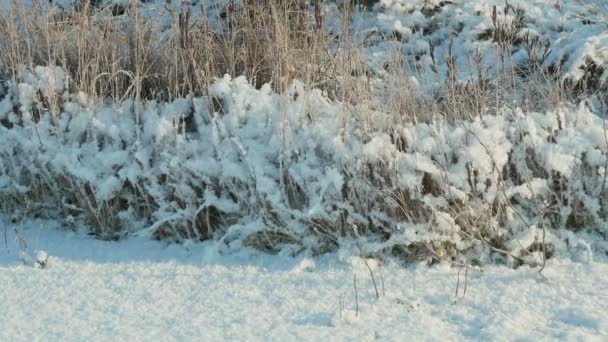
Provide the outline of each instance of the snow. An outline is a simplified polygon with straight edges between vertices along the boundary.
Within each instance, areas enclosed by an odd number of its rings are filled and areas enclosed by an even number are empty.
[[[0,218],[0,292],[0,341],[42,340],[403,340],[403,335],[415,340],[608,340],[608,226],[602,201],[608,152],[603,121],[585,104],[539,113],[508,109],[467,122],[452,123],[440,118],[395,126],[384,112],[345,106],[296,81],[285,94],[274,93],[269,84],[257,90],[243,77],[224,76],[209,87],[211,98],[190,96],[167,103],[126,101],[122,104],[96,103],[84,93],[69,94],[70,76],[57,66],[37,66],[0,86],[0,158],[0,207],[14,219],[24,214],[54,219],[11,224]],[[491,26],[491,6],[504,7],[504,0],[453,1],[431,16],[424,13],[423,3],[439,6],[439,0],[382,0],[372,10],[356,12],[352,27],[377,84],[387,75],[382,67],[395,42],[361,39],[376,31],[387,37],[399,31],[399,50],[411,67],[430,70],[429,40],[441,57],[453,35],[456,59],[465,66],[472,50],[482,48],[485,64],[497,66],[497,44],[478,36]],[[576,1],[519,1],[528,18],[524,32],[550,39],[552,46],[542,66],[563,63],[564,77],[582,79],[586,62],[608,65],[606,20],[583,23],[594,11]],[[394,247],[408,247],[436,243],[434,252],[443,255],[454,245],[455,265],[468,264],[467,270],[446,264],[401,266],[394,261],[357,258],[358,253],[384,253]],[[534,266],[546,261],[537,246],[546,240],[553,253],[543,272],[519,264],[466,235],[473,231],[461,217],[482,218],[504,201],[512,203],[483,226],[512,254]],[[295,241],[291,246],[277,246],[278,256],[248,250],[244,241],[260,232],[280,232]],[[63,103],[56,111],[34,122],[39,95]],[[399,194],[429,213],[429,222],[411,220]],[[199,213],[219,211],[221,226],[196,228]],[[150,1],[146,16],[162,15],[161,26],[171,20],[162,1]],[[152,242],[149,237],[170,228],[181,245]],[[322,249],[324,233],[339,247],[336,253],[312,257],[313,251]],[[128,237],[122,241],[105,242],[65,230],[76,226],[105,238]],[[342,28],[336,6],[328,2],[330,30]],[[511,57],[521,66],[534,57],[520,47]],[[406,75],[415,91],[425,85],[425,74]],[[321,233],[311,222],[344,225]],[[540,204],[552,211],[538,223]],[[501,22],[513,22],[513,13],[500,15]],[[97,228],[82,225],[103,220]],[[212,99],[222,107],[209,110]],[[8,0],[0,0],[0,8],[7,8]],[[26,120],[18,120],[16,106]],[[393,140],[401,135],[403,146]]]
[[[457,250],[483,263],[493,252],[484,245],[470,246],[470,239],[460,240],[470,227],[462,219],[463,215],[482,220],[483,229],[492,229],[503,245],[520,246],[515,250],[525,254],[538,239],[538,233],[524,246],[514,237],[528,234],[531,225],[538,225],[538,195],[556,215],[544,219],[543,226],[550,227],[549,240],[560,256],[578,255],[567,242],[568,231],[575,230],[601,255],[608,251],[604,210],[604,166],[608,152],[602,119],[585,106],[569,106],[543,113],[506,109],[497,115],[482,115],[471,121],[452,122],[438,117],[430,123],[405,122],[391,129],[391,113],[371,112],[370,123],[361,120],[356,109],[345,108],[341,103],[328,101],[319,91],[303,89],[298,81],[285,94],[254,88],[243,76],[233,79],[226,75],[211,86],[212,94],[224,105],[220,113],[210,109],[208,97],[187,97],[168,103],[126,101],[122,104],[99,103],[89,107],[85,101],[66,101],[55,125],[47,114],[36,124],[31,120],[17,121],[11,126],[0,126],[0,198],[4,198],[6,213],[24,209],[15,198],[30,195],[29,210],[66,223],[88,224],[94,232],[107,239],[130,234],[154,236],[168,229],[175,240],[216,238],[238,246],[250,236],[264,230],[285,233],[294,244],[276,248],[315,249],[327,242],[349,246],[340,230],[360,226],[369,243],[380,242],[370,253],[383,252],[394,247],[393,242],[406,244],[453,241]],[[49,72],[40,67],[30,83],[7,82],[9,89],[7,99],[25,109],[35,101],[33,94],[45,90],[70,98],[60,86],[46,87]],[[199,216],[205,209],[218,211],[221,217],[210,227],[195,227]],[[420,204],[423,216],[413,219],[399,192],[406,192],[410,199]],[[561,206],[553,205],[554,182],[557,175],[563,178]],[[342,228],[321,232],[310,222],[321,222],[331,227],[348,215]],[[495,212],[494,203],[512,201],[504,216],[485,214]],[[135,115],[135,107],[142,107],[141,115]],[[467,206],[454,208],[455,200]],[[393,139],[401,135],[403,145]],[[184,117],[192,119],[187,126]]]
[[[362,258],[333,255],[312,258],[304,256],[293,258],[244,250],[229,252],[219,243],[172,245],[138,238],[109,242],[94,240],[84,235],[57,230],[57,224],[47,221],[30,221],[17,226],[19,235],[48,262],[44,268],[25,265],[19,259],[20,248],[12,231],[13,225],[0,226],[0,230],[9,229],[6,246],[2,242],[0,251],[0,341],[58,340],[65,341],[92,340],[181,340],[330,340],[334,341],[359,340],[401,341],[405,335],[412,340],[434,341],[439,340],[459,341],[476,340],[512,341],[556,340],[600,341],[608,339],[608,264],[605,260],[592,262],[550,261],[541,277],[536,270],[523,267],[515,270],[499,266],[468,269],[466,289],[464,294],[464,270],[445,265],[409,267],[367,260],[367,265],[373,270],[380,298],[376,297],[369,270]],[[359,308],[357,313],[353,283],[356,274]],[[456,286],[460,270],[460,282],[457,297]]]

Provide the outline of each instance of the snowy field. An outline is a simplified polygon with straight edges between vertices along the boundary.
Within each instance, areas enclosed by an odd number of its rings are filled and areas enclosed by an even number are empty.
[[[74,341],[195,340],[199,341],[242,340],[276,341],[299,340],[394,340],[463,341],[467,340],[518,341],[554,340],[567,341],[605,341],[608,337],[608,264],[604,261],[581,263],[550,261],[542,278],[535,269],[523,268],[515,270],[499,266],[491,266],[469,271],[466,294],[462,272],[458,301],[455,297],[458,270],[447,266],[403,268],[390,263],[379,268],[371,262],[381,299],[376,298],[370,274],[361,259],[329,255],[322,258],[291,258],[244,251],[222,255],[222,249],[216,242],[182,246],[162,244],[145,239],[133,239],[117,242],[103,242],[78,234],[67,234],[44,222],[33,222],[20,230],[19,236],[28,242],[27,253],[33,255],[37,249],[47,251],[48,259],[45,269],[23,264],[17,239],[10,231],[0,249],[0,341]],[[359,310],[357,315],[353,278],[356,274]],[[385,281],[383,291],[380,273]]]
[[[161,101],[110,103],[69,91],[70,79],[61,67],[35,66],[16,80],[0,83],[0,341],[292,341],[296,340],[465,341],[608,341],[608,218],[607,209],[608,136],[595,93],[579,105],[565,104],[554,109],[507,109],[455,123],[444,118],[400,122],[380,100],[351,107],[297,81],[283,94],[267,85],[258,89],[243,77],[224,77],[211,84],[209,95]],[[389,62],[395,52],[408,70],[412,95],[438,90],[434,81],[446,79],[449,71],[443,60],[450,53],[459,66],[455,80],[471,81],[471,60],[479,50],[479,66],[488,66],[487,77],[499,75],[504,63],[496,63],[508,51],[510,67],[523,74],[515,95],[525,93],[526,75],[536,67],[564,80],[590,86],[589,94],[608,84],[608,23],[605,1],[551,0],[512,1],[512,7],[503,0],[379,0],[372,7],[354,10],[351,36],[365,63],[374,92],[390,86]],[[173,28],[169,9],[191,9],[195,22],[203,4],[219,26],[224,0],[170,2],[152,0],[141,3],[142,13],[157,20],[162,30]],[[343,26],[340,7],[327,1],[327,32],[338,37]],[[60,99],[60,114],[33,118],[44,99]],[[386,255],[383,262],[352,255]],[[0,0],[2,10],[19,1]],[[511,29],[512,33],[499,49],[500,38]],[[543,271],[527,266],[547,262]],[[69,9],[70,0],[54,1]],[[410,266],[396,263],[400,255]],[[430,268],[422,261],[438,262]]]

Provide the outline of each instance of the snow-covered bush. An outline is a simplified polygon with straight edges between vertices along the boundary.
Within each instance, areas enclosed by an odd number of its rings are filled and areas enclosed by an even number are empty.
[[[484,115],[469,121],[450,122],[438,116],[426,123],[402,122],[396,126],[393,113],[368,110],[363,117],[359,108],[329,100],[318,90],[309,90],[297,81],[285,93],[277,94],[268,85],[256,90],[244,77],[218,79],[209,89],[210,96],[181,98],[168,103],[126,101],[121,104],[93,103],[83,94],[69,94],[61,69],[37,68],[22,84],[8,83],[6,96],[0,103],[0,209],[5,213],[21,212],[60,219],[67,225],[84,222],[100,238],[118,238],[131,233],[163,239],[220,239],[230,246],[246,245],[271,251],[311,249],[315,254],[360,244],[366,253],[388,253],[408,260],[439,260],[464,257],[479,263],[499,259],[516,264],[535,262],[534,254],[580,253],[580,246],[592,240],[592,249],[608,251],[608,190],[605,184],[608,146],[603,121],[584,106],[564,106],[555,112],[531,113],[505,109],[496,115]],[[48,98],[56,98],[58,111],[52,111]]]
[[[353,17],[359,31],[355,33],[357,41],[363,46],[372,68],[382,74],[383,59],[378,57],[392,45],[397,44],[399,51],[403,52],[409,69],[423,82],[434,82],[436,73],[445,79],[449,75],[450,65],[441,60],[446,53],[453,57],[455,64],[459,66],[457,78],[461,80],[469,80],[476,63],[475,58],[476,52],[480,52],[480,64],[494,75],[500,75],[503,61],[508,60],[508,73],[517,73],[519,78],[525,79],[535,72],[540,72],[548,78],[562,79],[570,92],[570,96],[608,90],[608,66],[606,51],[608,35],[608,10],[604,0],[565,0],[559,1],[537,0],[453,0],[449,1],[431,0],[381,0],[372,12],[364,10]]]

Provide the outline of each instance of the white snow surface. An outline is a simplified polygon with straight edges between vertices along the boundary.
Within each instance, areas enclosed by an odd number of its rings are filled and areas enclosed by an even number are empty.
[[[459,296],[455,299],[458,270],[442,264],[431,268],[423,266],[405,268],[390,262],[383,263],[379,268],[375,262],[368,263],[375,273],[381,298],[376,300],[369,272],[362,259],[331,254],[322,258],[274,256],[246,250],[226,254],[221,244],[214,242],[185,245],[167,245],[146,239],[133,238],[116,242],[102,242],[77,233],[66,233],[57,229],[57,225],[47,221],[32,221],[17,226],[18,236],[27,242],[28,253],[38,249],[48,254],[48,265],[43,269],[23,264],[19,257],[21,249],[13,231],[14,226],[1,222],[2,235],[7,228],[6,243],[0,245],[0,341],[133,341],[137,340],[190,341],[250,340],[255,341],[331,340],[436,341],[534,341],[539,340],[582,341],[604,341],[608,339],[608,262],[578,263],[550,260],[541,278],[537,270],[524,267],[514,270],[500,265],[468,270],[467,294],[463,294],[465,272],[461,272]],[[357,315],[353,281],[354,274],[357,280],[359,311]],[[384,292],[379,278],[384,278]]]

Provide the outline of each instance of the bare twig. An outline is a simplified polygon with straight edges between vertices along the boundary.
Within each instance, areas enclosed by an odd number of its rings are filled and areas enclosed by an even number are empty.
[[[342,294],[340,294],[339,299],[339,316],[341,320],[343,316],[344,303]]]
[[[381,270],[381,266],[379,264],[378,266],[378,272],[380,276],[381,281],[382,295],[383,296],[385,296],[385,284],[383,275]]]
[[[357,284],[357,280],[356,273],[353,273],[353,285],[355,294],[355,298],[356,310],[355,316],[358,317],[359,313],[359,300]]]
[[[363,254],[362,247],[358,241],[358,243],[361,254],[361,258],[363,261],[370,274],[370,275],[373,285],[375,293],[377,299],[380,297],[373,270],[369,264],[366,257]]]

